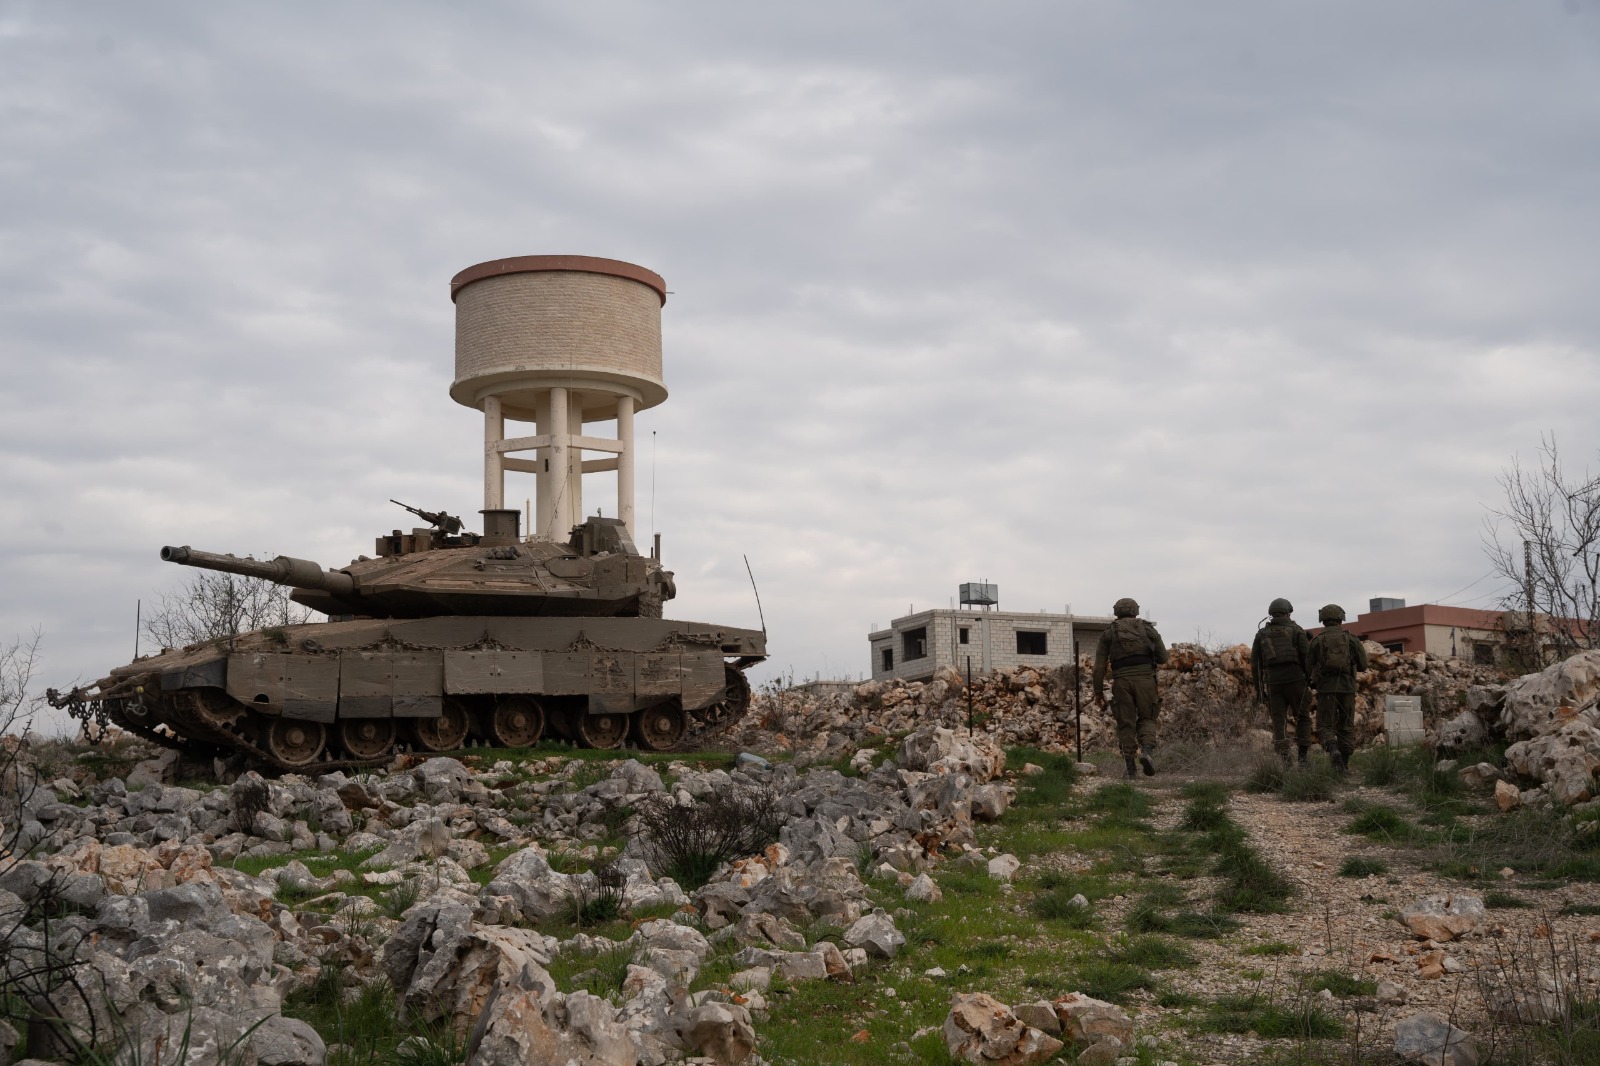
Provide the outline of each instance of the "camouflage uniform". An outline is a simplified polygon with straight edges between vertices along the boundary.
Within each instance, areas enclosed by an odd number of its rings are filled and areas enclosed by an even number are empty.
[[[1356,688],[1355,674],[1368,669],[1368,658],[1361,640],[1342,628],[1344,612],[1334,604],[1320,612],[1325,628],[1310,641],[1309,671],[1312,687],[1317,691],[1317,722],[1323,746],[1341,769],[1347,767],[1349,758],[1354,751],[1354,715]],[[1346,660],[1343,669],[1329,664],[1329,658]],[[1337,645],[1344,643],[1346,653],[1341,656]]]
[[[1257,692],[1264,692],[1271,721],[1275,749],[1286,764],[1290,761],[1290,747],[1287,737],[1287,720],[1292,709],[1295,721],[1295,737],[1301,762],[1305,761],[1307,751],[1315,738],[1310,711],[1309,672],[1309,640],[1303,628],[1291,619],[1292,605],[1281,599],[1272,604],[1271,620],[1257,632],[1251,651],[1252,676]]]
[[[1108,665],[1113,683],[1111,708],[1117,725],[1119,746],[1127,761],[1131,775],[1135,755],[1142,749],[1146,775],[1154,772],[1149,756],[1156,744],[1159,697],[1156,680],[1156,666],[1167,661],[1167,649],[1153,624],[1137,618],[1138,604],[1126,599],[1119,601],[1115,609],[1118,618],[1101,636],[1097,644],[1092,679],[1093,692],[1102,692]]]

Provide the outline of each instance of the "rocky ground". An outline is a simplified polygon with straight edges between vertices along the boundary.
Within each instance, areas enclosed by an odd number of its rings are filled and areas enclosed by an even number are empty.
[[[379,773],[228,780],[125,739],[98,748],[7,739],[1,775],[8,856],[0,864],[1,1060],[314,1066],[375,1063],[837,1063],[1073,1061],[1130,1064],[1295,1061],[1599,1062],[1600,804],[1590,798],[1597,665],[1583,657],[1497,689],[1480,686],[1433,725],[1453,750],[1367,748],[1344,780],[1322,761],[1287,772],[1263,754],[1243,703],[1225,728],[1163,746],[1158,777],[1123,782],[1118,758],[1066,756],[1047,678],[996,677],[976,735],[944,727],[956,691],[869,690],[847,703],[768,695],[732,751],[649,757],[554,748],[401,758]],[[1187,673],[1231,676],[1228,666],[1195,662]],[[1468,738],[1461,712],[1483,727]]]

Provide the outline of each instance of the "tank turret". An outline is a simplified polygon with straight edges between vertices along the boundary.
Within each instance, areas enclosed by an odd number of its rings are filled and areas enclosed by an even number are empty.
[[[448,615],[660,617],[662,603],[675,595],[674,577],[653,558],[640,556],[619,520],[591,516],[564,542],[522,540],[514,534],[447,536],[433,530],[396,531],[377,540],[376,558],[363,557],[338,570],[324,568],[315,562],[284,556],[265,561],[200,551],[186,546],[161,548],[161,560],[262,579],[294,589],[292,600],[329,616],[356,615],[377,618],[419,618]]]

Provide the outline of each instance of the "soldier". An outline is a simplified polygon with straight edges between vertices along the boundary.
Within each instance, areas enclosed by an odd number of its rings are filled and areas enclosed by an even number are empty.
[[[1312,687],[1317,691],[1317,723],[1322,743],[1340,774],[1346,772],[1354,747],[1353,725],[1356,688],[1355,675],[1368,668],[1368,658],[1361,640],[1341,627],[1346,616],[1343,607],[1330,603],[1319,611],[1319,620],[1325,627],[1310,643],[1308,672]]]
[[[1132,598],[1121,598],[1114,605],[1115,621],[1101,636],[1097,644],[1092,679],[1096,705],[1104,711],[1106,702],[1103,686],[1108,664],[1113,678],[1112,707],[1117,726],[1119,745],[1125,758],[1127,777],[1136,777],[1136,754],[1146,776],[1153,776],[1155,772],[1152,757],[1156,742],[1159,701],[1156,679],[1156,666],[1167,661],[1167,649],[1153,624],[1138,618],[1139,606]]]
[[[1308,683],[1309,640],[1303,628],[1291,619],[1293,606],[1286,598],[1276,598],[1269,606],[1270,622],[1258,629],[1251,651],[1251,669],[1257,692],[1264,696],[1272,723],[1274,746],[1286,768],[1292,764],[1286,730],[1288,714],[1293,710],[1299,763],[1305,766],[1309,747],[1314,737],[1310,713]]]

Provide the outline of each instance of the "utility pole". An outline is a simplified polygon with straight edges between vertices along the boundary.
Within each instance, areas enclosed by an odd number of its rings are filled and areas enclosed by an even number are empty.
[[[1537,670],[1543,665],[1534,623],[1534,590],[1532,546],[1530,540],[1524,539],[1523,543],[1524,553],[1524,573],[1526,616],[1528,650],[1527,654],[1528,670]]]
[[[1074,656],[1072,671],[1074,687],[1074,702],[1077,762],[1083,763],[1083,755],[1081,721],[1081,658],[1077,641],[1075,637],[1073,642]]]

